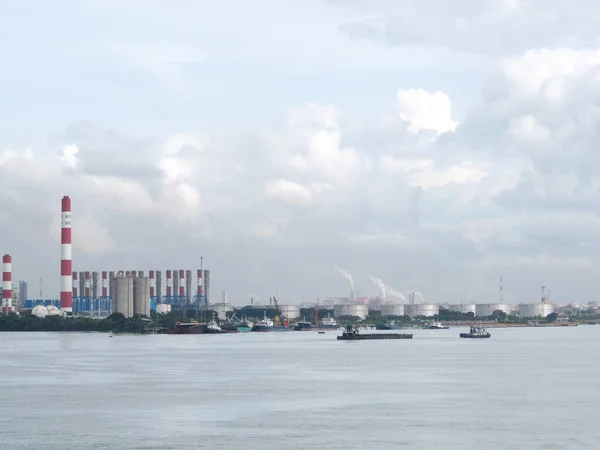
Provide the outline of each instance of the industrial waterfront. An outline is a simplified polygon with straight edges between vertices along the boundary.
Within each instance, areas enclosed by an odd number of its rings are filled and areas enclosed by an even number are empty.
[[[408,301],[400,292],[400,301],[387,299],[385,286],[379,278],[371,277],[380,289],[379,295],[360,297],[355,290],[352,275],[334,265],[335,270],[350,282],[351,289],[348,296],[318,299],[297,305],[278,302],[275,296],[270,297],[268,305],[261,305],[250,298],[250,304],[241,308],[232,306],[223,290],[220,300],[211,298],[210,270],[203,267],[203,259],[199,258],[199,267],[195,269],[137,269],[89,270],[79,271],[73,270],[72,251],[72,205],[70,196],[64,196],[60,202],[61,232],[60,257],[60,294],[58,298],[42,299],[30,299],[27,294],[27,281],[20,281],[17,286],[12,282],[13,255],[3,255],[3,273],[1,314],[33,314],[40,318],[54,315],[105,318],[114,313],[122,314],[126,318],[137,316],[149,317],[154,312],[162,314],[177,311],[209,318],[213,315],[220,321],[227,321],[236,312],[244,315],[247,324],[269,328],[271,319],[275,326],[306,321],[306,310],[321,311],[321,315],[337,319],[365,320],[374,313],[387,320],[424,318],[437,319],[443,309],[455,314],[457,320],[469,318],[488,319],[511,318],[543,320],[553,314],[566,321],[600,314],[598,303],[558,305],[550,299],[550,290],[542,285],[540,298],[537,302],[512,305],[504,301],[502,276],[499,282],[499,298],[497,302],[465,303],[429,302],[418,292],[407,292]],[[319,326],[317,314],[312,325]]]

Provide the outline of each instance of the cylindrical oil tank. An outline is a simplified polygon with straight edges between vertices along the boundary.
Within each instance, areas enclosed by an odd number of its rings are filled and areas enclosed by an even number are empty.
[[[481,317],[488,317],[492,315],[495,311],[499,310],[511,315],[512,309],[511,305],[503,303],[491,303],[489,304],[476,304],[476,316]]]
[[[471,312],[476,315],[476,305],[474,304],[450,304],[452,305],[448,305],[448,307],[449,311],[453,312],[457,312],[465,314]]]
[[[334,306],[334,317],[349,316],[353,316],[358,317],[362,320],[368,316],[368,306],[361,304],[339,304]]]
[[[133,291],[133,277],[118,277],[115,279],[116,283],[116,297],[114,300],[113,312],[118,313],[122,313],[127,319],[133,315],[134,298]]]
[[[300,307],[297,305],[280,305],[280,307],[281,315],[286,318],[291,319],[296,319],[300,317]]]
[[[536,303],[534,304],[522,304],[518,305],[519,315],[523,318],[534,318],[538,317],[545,318],[556,310],[555,305],[550,303]]]
[[[136,315],[150,316],[150,282],[149,278],[145,277],[137,277],[133,279],[133,292],[134,298],[133,313]]]
[[[381,315],[386,317],[389,316],[403,316],[404,314],[404,305],[400,304],[383,304],[380,309],[381,313]]]
[[[224,304],[220,303],[221,304],[214,304],[209,306],[209,309],[215,312],[216,313],[219,320],[226,320],[227,316],[227,312],[232,312],[234,311],[234,307],[232,305],[228,304]]]
[[[439,305],[435,304],[425,303],[418,303],[420,304],[405,305],[404,311],[406,315],[412,318],[419,316],[431,317],[439,313]]]

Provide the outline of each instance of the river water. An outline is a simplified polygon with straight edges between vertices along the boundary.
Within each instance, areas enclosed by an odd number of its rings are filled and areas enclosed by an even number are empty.
[[[0,448],[41,450],[88,449],[302,449],[475,449],[600,449],[600,430],[597,410],[600,403],[600,325],[556,328],[491,329],[491,340],[459,339],[460,327],[447,330],[415,330],[413,340],[345,342],[335,340],[336,332],[286,332],[183,336],[161,335],[152,336],[81,333],[0,333]]]

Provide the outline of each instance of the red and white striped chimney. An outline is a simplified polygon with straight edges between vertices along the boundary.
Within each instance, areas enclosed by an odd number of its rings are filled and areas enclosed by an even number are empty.
[[[84,276],[85,276],[84,284],[85,296],[86,297],[90,297],[91,295],[91,279],[90,272],[88,271],[86,271]]]
[[[78,275],[76,271],[73,271],[72,274],[72,297],[78,297]]]
[[[179,296],[185,296],[185,289],[186,285],[185,274],[185,270],[179,270]]]
[[[197,271],[197,295],[200,296],[202,295],[202,271],[203,270],[199,269]]]
[[[2,296],[2,307],[1,311],[3,314],[7,314],[13,311],[12,304],[12,263],[11,256],[8,254],[3,255],[2,264],[3,271],[2,280],[3,295]]]
[[[155,280],[155,272],[154,270],[150,270],[149,273],[150,293],[150,297],[154,297],[156,295],[155,290],[156,285]]]
[[[173,294],[173,286],[172,271],[170,270],[166,270],[166,295],[170,298]]]
[[[65,312],[72,312],[72,254],[71,221],[71,199],[67,196],[63,196],[61,206],[61,277],[60,308]]]
[[[108,272],[106,271],[102,271],[101,291],[101,296],[104,297],[108,297]]]

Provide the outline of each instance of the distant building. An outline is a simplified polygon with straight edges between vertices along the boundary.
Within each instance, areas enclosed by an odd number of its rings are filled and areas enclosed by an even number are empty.
[[[27,299],[28,301],[28,295],[27,282],[25,281],[19,281],[18,286],[18,292],[17,307],[21,308],[25,306]]]

